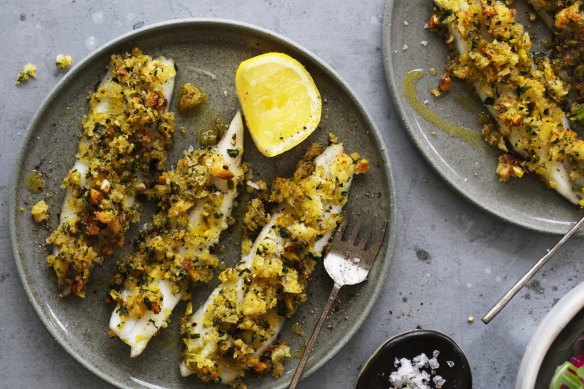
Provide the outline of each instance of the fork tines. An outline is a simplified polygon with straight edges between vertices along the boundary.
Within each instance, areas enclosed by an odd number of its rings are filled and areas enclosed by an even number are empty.
[[[387,220],[383,221],[383,226],[379,233],[375,233],[374,223],[367,223],[363,226],[363,219],[362,214],[358,214],[355,222],[352,228],[347,229],[350,217],[346,214],[344,219],[340,225],[334,237],[332,244],[332,248],[349,249],[358,249],[363,256],[373,258],[364,258],[372,261],[377,254],[383,243],[388,224]]]

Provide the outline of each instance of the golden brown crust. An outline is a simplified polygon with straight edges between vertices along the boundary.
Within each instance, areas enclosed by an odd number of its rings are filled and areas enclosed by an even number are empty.
[[[227,226],[222,207],[226,192],[217,188],[216,178],[228,180],[226,184],[236,190],[243,176],[242,168],[218,175],[217,171],[227,165],[222,156],[216,149],[201,149],[185,153],[183,158],[178,161],[176,169],[162,173],[159,177],[157,185],[147,193],[158,199],[159,212],[154,215],[152,224],[140,237],[137,249],[118,264],[118,273],[114,278],[114,284],[109,296],[120,305],[121,317],[141,317],[149,310],[158,313],[162,304],[162,294],[158,286],[158,281],[164,280],[170,281],[175,289],[172,293],[176,294],[191,282],[207,282],[212,279],[214,270],[220,263],[219,258],[213,254],[211,244]],[[197,222],[193,221],[192,217],[197,217]],[[122,296],[122,289],[127,292]]]
[[[281,375],[284,369],[282,361],[289,356],[289,346],[273,341],[285,316],[289,318],[306,298],[306,289],[312,271],[323,254],[322,248],[316,248],[316,242],[333,230],[340,219],[339,212],[347,200],[347,191],[357,163],[342,151],[329,161],[326,167],[316,164],[314,160],[325,148],[315,144],[299,162],[293,179],[279,177],[274,180],[270,199],[279,205],[254,244],[254,250],[233,268],[226,269],[219,276],[220,285],[197,314],[198,319],[194,319],[192,305],[187,311],[181,327],[185,337],[186,348],[184,361],[187,368],[193,371],[204,381],[216,381],[224,378],[223,373],[228,370],[237,377],[243,376],[248,369],[257,374],[264,374],[270,370],[275,377]],[[257,200],[252,203],[249,219],[252,228],[264,222],[263,208]],[[263,219],[257,224],[254,218]]]
[[[79,166],[87,170],[72,169],[64,179],[63,186],[68,191],[64,208],[74,215],[59,225],[47,239],[47,243],[55,247],[54,253],[48,257],[48,263],[55,270],[61,294],[66,295],[72,292],[83,298],[91,269],[95,263],[101,263],[101,255],[110,255],[114,248],[124,244],[124,236],[131,223],[139,221],[139,212],[134,203],[136,189],[141,183],[137,178],[139,171],[147,171],[152,167],[163,168],[167,157],[167,148],[171,144],[174,131],[174,114],[164,111],[168,103],[162,91],[163,84],[176,74],[173,67],[143,54],[136,48],[131,54],[113,55],[110,62],[110,78],[89,95],[89,113],[83,118],[83,128],[77,158]]]
[[[564,126],[566,116],[559,104],[569,91],[566,85],[557,75],[549,59],[541,58],[536,62],[531,53],[531,40],[521,24],[515,21],[515,10],[507,7],[502,2],[494,1],[435,0],[436,8],[432,18],[435,27],[446,26],[455,31],[467,47],[461,54],[452,56],[447,68],[455,76],[468,81],[482,94],[488,96],[483,103],[493,108],[492,112],[498,120],[499,131],[516,153],[515,157],[523,160],[520,173],[517,164],[512,164],[504,157],[497,170],[503,182],[511,176],[520,177],[524,172],[533,172],[546,178],[552,187],[557,184],[550,179],[554,166],[570,163],[570,180],[578,181],[584,179],[584,145],[575,132]],[[483,132],[488,142],[502,149],[507,146],[489,125]]]

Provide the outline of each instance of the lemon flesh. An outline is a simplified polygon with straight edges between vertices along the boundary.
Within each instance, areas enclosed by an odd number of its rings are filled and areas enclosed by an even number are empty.
[[[322,104],[320,94],[312,78],[303,65],[291,57],[281,53],[267,53],[249,59],[241,63],[236,72],[235,82],[236,90],[249,132],[256,146],[263,155],[273,157],[293,148],[307,138],[317,127],[321,119]]]

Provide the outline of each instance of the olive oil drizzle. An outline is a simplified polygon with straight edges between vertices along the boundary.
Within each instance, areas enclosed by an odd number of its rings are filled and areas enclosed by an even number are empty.
[[[416,84],[426,73],[420,69],[409,71],[404,78],[403,85],[406,97],[414,110],[427,121],[433,124],[449,134],[464,141],[478,150],[484,150],[484,145],[481,139],[480,133],[464,127],[461,127],[449,122],[430,109],[417,98]]]
[[[303,339],[303,345],[296,351],[291,354],[292,359],[293,358],[300,359],[303,355],[306,349],[307,344],[308,342],[308,338],[302,329],[299,324],[296,323],[291,326],[291,332],[296,335]]]
[[[39,193],[44,190],[46,186],[46,182],[43,177],[41,173],[35,170],[32,170],[26,175],[25,180],[25,186],[28,191],[34,194]]]

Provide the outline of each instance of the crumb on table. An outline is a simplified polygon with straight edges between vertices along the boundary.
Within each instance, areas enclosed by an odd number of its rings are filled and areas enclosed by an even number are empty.
[[[71,66],[72,64],[72,58],[70,55],[58,54],[56,58],[55,63],[56,67],[60,69],[65,69]]]
[[[36,66],[32,64],[28,63],[24,65],[22,72],[19,72],[17,77],[16,84],[19,84],[30,79],[31,78],[36,78]]]

